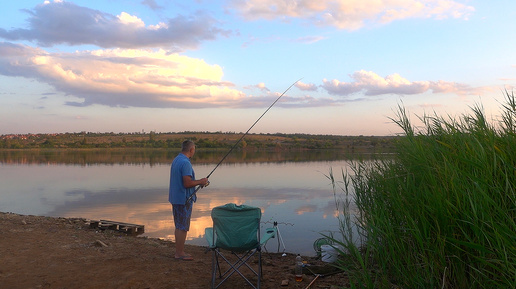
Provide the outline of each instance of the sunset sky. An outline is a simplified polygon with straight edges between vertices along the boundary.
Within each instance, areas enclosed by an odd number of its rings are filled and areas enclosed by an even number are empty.
[[[505,90],[512,91],[516,83],[516,0],[483,1],[465,0],[232,0],[209,1],[137,0],[39,1],[21,0],[2,3],[0,22],[0,134],[72,132],[165,132],[200,131],[245,132],[276,98],[295,82],[300,79],[250,132],[259,133],[294,133],[352,135],[393,135],[401,131],[392,121],[399,106],[405,107],[413,119],[426,114],[457,116],[469,112],[470,107],[481,103],[489,117],[496,121]]]

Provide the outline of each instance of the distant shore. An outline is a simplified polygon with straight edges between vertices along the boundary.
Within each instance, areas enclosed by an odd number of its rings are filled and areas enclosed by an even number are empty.
[[[100,133],[82,132],[80,133],[38,134],[12,134],[0,136],[0,149],[62,149],[67,148],[76,149],[99,148],[142,148],[165,149],[178,149],[184,140],[189,139],[195,141],[199,150],[216,149],[228,149],[234,146],[242,136],[242,133],[202,132],[160,133]],[[238,144],[236,148],[242,150],[303,150],[336,149],[351,153],[372,152],[391,152],[398,137],[392,136],[347,136],[325,135],[293,134],[275,133],[277,134],[248,134]]]

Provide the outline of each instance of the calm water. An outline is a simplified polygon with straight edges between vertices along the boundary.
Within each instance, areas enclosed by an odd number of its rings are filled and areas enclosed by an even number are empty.
[[[24,214],[64,217],[79,217],[89,219],[104,219],[145,225],[145,236],[174,240],[174,226],[168,196],[168,187],[170,162],[177,153],[172,151],[164,158],[144,158],[122,160],[110,154],[111,161],[106,161],[106,156],[77,156],[77,152],[57,157],[52,153],[9,156],[0,155],[0,211]],[[339,229],[334,196],[330,181],[325,177],[331,168],[338,172],[349,164],[346,160],[303,161],[298,157],[294,158],[278,156],[279,161],[263,161],[255,162],[244,155],[245,161],[224,163],[210,176],[211,185],[199,191],[187,243],[206,246],[203,229],[212,225],[210,214],[213,207],[229,203],[252,205],[262,208],[263,229],[277,221],[284,245],[280,243],[280,251],[314,255],[313,242],[324,234],[336,233]],[[215,166],[216,161],[194,157],[193,163],[196,174],[199,178],[208,175]],[[266,249],[275,252],[278,248],[278,240],[272,240]],[[306,159],[314,159],[307,153],[303,153]]]

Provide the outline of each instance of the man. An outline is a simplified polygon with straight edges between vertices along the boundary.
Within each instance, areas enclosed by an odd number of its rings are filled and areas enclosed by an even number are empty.
[[[193,202],[197,201],[195,195],[192,200],[187,202],[188,197],[194,193],[196,185],[205,186],[209,183],[207,178],[203,178],[199,180],[195,180],[195,174],[190,161],[195,153],[195,145],[193,141],[187,140],[182,143],[182,150],[172,162],[171,169],[169,191],[169,201],[172,205],[173,214],[175,226],[175,258],[182,260],[194,260],[191,256],[185,253],[184,248],[186,237],[189,230]]]

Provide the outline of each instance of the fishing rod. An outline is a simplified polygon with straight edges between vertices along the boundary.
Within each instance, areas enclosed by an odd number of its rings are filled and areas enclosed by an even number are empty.
[[[287,91],[289,91],[292,86],[293,86],[303,78],[301,78],[296,81],[289,86],[264,112],[238,140],[231,148],[226,154],[217,164],[211,172],[210,172],[206,178],[210,179],[209,178],[219,166],[240,142],[259,121],[279,100]],[[209,181],[205,186],[198,186],[193,193],[187,200],[187,202],[190,202],[192,198],[196,195],[197,191],[198,191],[202,188],[209,185]]]

